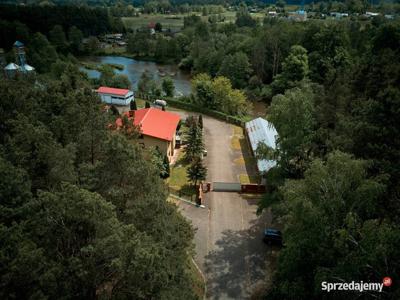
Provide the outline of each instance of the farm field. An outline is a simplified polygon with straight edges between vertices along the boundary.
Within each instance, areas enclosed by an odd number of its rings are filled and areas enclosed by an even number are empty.
[[[158,22],[162,24],[163,28],[172,29],[179,29],[183,27],[183,22],[184,14],[178,15],[151,14],[143,14],[138,17],[123,17],[122,20],[124,24],[127,29],[132,29],[134,30],[142,27],[146,27],[150,23],[156,23]]]
[[[177,14],[173,15],[157,14],[143,14],[138,17],[123,17],[122,20],[126,28],[129,29],[135,30],[139,28],[146,27],[150,23],[156,23],[158,22],[162,24],[163,28],[168,29],[182,29],[184,21],[184,17],[189,16],[195,13],[191,13],[189,14]],[[225,23],[231,22],[235,22],[236,18],[236,11],[227,11],[221,14],[225,17]],[[253,17],[262,21],[265,15],[262,11],[257,13],[250,13]],[[208,16],[202,16],[198,12],[197,15],[201,16],[204,21],[207,21]]]

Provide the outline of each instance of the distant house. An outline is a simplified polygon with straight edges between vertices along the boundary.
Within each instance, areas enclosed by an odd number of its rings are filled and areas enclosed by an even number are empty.
[[[332,12],[331,11],[330,16],[337,18],[335,19],[339,19],[344,18],[349,16],[349,14],[347,13],[336,12]]]
[[[141,133],[140,142],[144,147],[157,147],[162,153],[167,155],[170,161],[174,154],[176,141],[176,131],[181,117],[177,114],[160,110],[155,108],[147,108],[134,111],[125,112],[125,116],[136,126],[140,126]],[[122,126],[122,119],[120,118],[116,120],[116,127],[119,128]]]
[[[101,99],[104,103],[110,104],[121,105],[129,105],[131,101],[135,101],[133,91],[132,91],[128,89],[124,89],[108,87],[104,87],[102,86],[96,91],[99,95]]]
[[[277,11],[268,11],[268,16],[271,17],[277,17],[278,13],[277,15]]]
[[[262,118],[257,118],[251,121],[246,122],[245,126],[246,132],[254,156],[260,143],[263,143],[272,149],[276,149],[276,139],[278,134],[273,124]],[[259,172],[263,173],[267,172],[276,165],[276,160],[257,159],[257,167]]]
[[[104,40],[107,42],[112,43],[120,41],[122,41],[123,37],[123,34],[121,33],[116,33],[114,34],[107,34],[104,36]]]
[[[304,10],[300,10],[293,12],[289,12],[289,19],[296,21],[306,21],[307,19],[307,12]]]
[[[374,12],[368,12],[368,10],[365,14],[366,17],[376,17],[380,15],[380,13]]]

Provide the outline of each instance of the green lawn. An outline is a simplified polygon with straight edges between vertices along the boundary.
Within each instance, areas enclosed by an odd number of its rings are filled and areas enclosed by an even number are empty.
[[[145,107],[145,103],[147,101],[140,98],[137,98],[135,97],[136,104],[138,109],[144,108]]]
[[[187,177],[187,173],[188,164],[183,162],[182,155],[184,154],[180,153],[179,156],[178,160],[175,165],[171,168],[171,172],[169,180],[168,179],[169,186],[175,189],[180,189],[187,184],[188,184]]]
[[[188,180],[187,177],[187,170],[189,166],[189,163],[185,161],[183,151],[181,151],[178,156],[176,163],[171,168],[170,176],[167,181],[169,188],[170,186],[170,191],[179,196],[186,196],[191,197],[196,194],[196,190]]]

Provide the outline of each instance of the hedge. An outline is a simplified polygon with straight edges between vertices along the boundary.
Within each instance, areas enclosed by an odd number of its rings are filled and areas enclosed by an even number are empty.
[[[163,97],[167,102],[167,104],[173,107],[179,108],[184,110],[196,112],[211,116],[217,119],[243,127],[244,127],[245,122],[238,117],[226,114],[222,112],[211,110],[195,104],[181,101],[176,99],[167,97]],[[152,100],[152,98],[147,95],[137,93],[138,96],[146,100]]]

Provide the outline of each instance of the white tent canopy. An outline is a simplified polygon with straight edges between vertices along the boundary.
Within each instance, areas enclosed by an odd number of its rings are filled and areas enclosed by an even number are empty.
[[[20,67],[16,64],[15,63],[11,63],[9,64],[3,69],[8,70],[19,70]]]
[[[31,72],[35,70],[35,68],[27,64],[26,63],[23,67],[27,72]]]
[[[269,147],[276,150],[276,139],[278,135],[274,125],[261,117],[245,123],[246,130],[252,149],[255,154],[259,143],[265,143]],[[277,164],[275,160],[257,159],[257,165],[259,172],[267,172]]]

